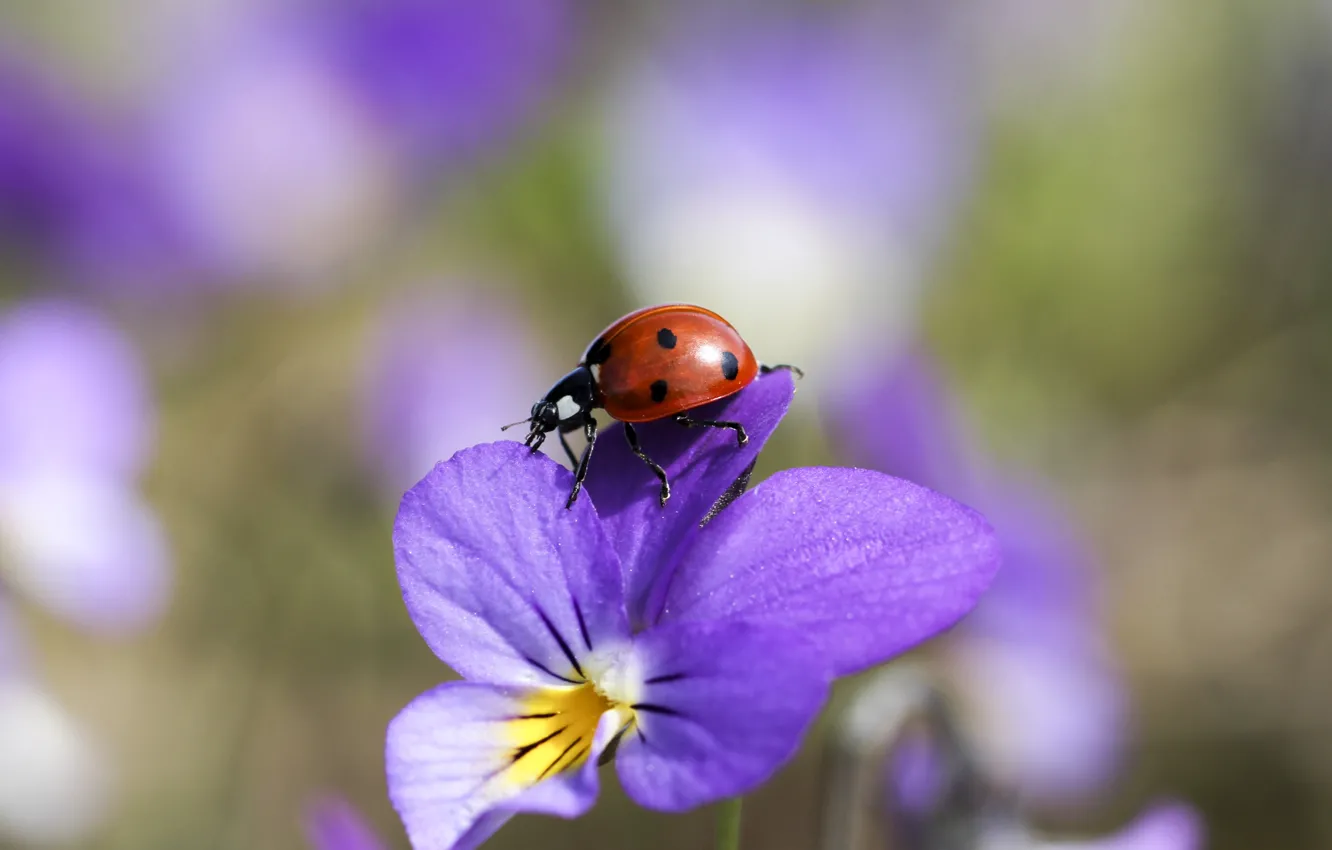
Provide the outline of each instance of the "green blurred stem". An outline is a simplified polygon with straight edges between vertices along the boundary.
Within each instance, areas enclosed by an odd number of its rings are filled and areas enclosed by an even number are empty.
[[[739,850],[740,843],[742,798],[734,797],[720,803],[717,812],[716,841],[716,850]]]

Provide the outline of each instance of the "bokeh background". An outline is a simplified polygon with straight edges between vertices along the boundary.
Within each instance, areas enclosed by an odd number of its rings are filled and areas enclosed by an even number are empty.
[[[969,747],[1037,829],[1062,836],[1108,834],[1163,799],[1193,807],[1213,848],[1332,847],[1332,238],[1332,5],[1320,0],[890,0],[645,3],[588,0],[47,0],[0,4],[0,848],[304,848],[303,813],[321,793],[345,795],[393,848],[407,846],[383,789],[383,727],[411,697],[450,675],[418,638],[399,600],[389,535],[397,498],[436,461],[518,419],[603,326],[631,308],[664,301],[698,301],[728,316],[764,360],[805,366],[794,409],[764,454],[758,474],[794,465],[859,462],[918,479],[991,514],[1010,551],[1009,568],[977,615],[918,655],[958,708]],[[579,822],[520,817],[494,838],[493,847],[706,847],[709,813],[670,817],[634,809],[606,771],[603,801]],[[746,806],[747,847],[815,847],[826,802],[827,748],[857,683],[845,683],[801,755]]]

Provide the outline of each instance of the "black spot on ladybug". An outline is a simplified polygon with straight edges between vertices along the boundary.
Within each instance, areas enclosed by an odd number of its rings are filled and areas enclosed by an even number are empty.
[[[726,380],[734,380],[738,377],[739,365],[737,357],[730,350],[722,353],[721,364],[722,374]]]
[[[673,349],[677,343],[677,337],[669,328],[663,328],[657,332],[657,340],[659,345],[665,349]]]
[[[650,386],[650,391],[653,402],[658,403],[662,402],[665,398],[668,390],[668,383],[664,380],[656,380]]]
[[[597,365],[605,363],[609,358],[611,354],[611,343],[598,339],[591,347],[587,356],[587,365]]]

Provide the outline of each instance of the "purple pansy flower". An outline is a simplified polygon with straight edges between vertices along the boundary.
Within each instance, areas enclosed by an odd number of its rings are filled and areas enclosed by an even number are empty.
[[[788,374],[775,372],[699,415],[745,422],[751,440],[738,449],[730,432],[701,434],[660,422],[642,428],[642,444],[673,477],[675,494],[664,509],[657,504],[655,479],[610,427],[598,443],[584,497],[565,510],[571,472],[512,441],[473,447],[440,464],[405,496],[393,531],[398,571],[408,611],[429,646],[465,680],[441,685],[411,702],[389,725],[386,754],[390,796],[417,850],[475,847],[518,810],[574,817],[592,805],[598,789],[596,765],[613,744],[620,783],[633,799],[650,808],[676,812],[751,790],[791,757],[825,699],[830,679],[882,661],[950,626],[972,607],[997,568],[996,542],[983,518],[956,502],[908,482],[865,470],[812,468],[780,471],[700,526],[710,507],[744,473],[789,406],[794,387]]]
[[[452,294],[406,296],[385,307],[370,336],[363,379],[366,450],[387,489],[397,498],[428,469],[461,448],[497,437],[499,427],[530,407],[542,384],[538,366],[541,362],[531,331],[518,312],[498,299]],[[477,352],[485,352],[485,368],[477,368]]]
[[[153,429],[148,394],[140,366],[129,343],[95,312],[71,302],[31,302],[0,316],[0,582],[86,628],[119,630],[144,625],[161,612],[169,581],[167,546],[157,518],[137,492],[135,481],[146,460]]]
[[[935,4],[880,4],[871,11],[818,5],[797,13],[760,2],[730,13],[694,10],[620,76],[606,108],[606,215],[630,283],[647,301],[681,300],[707,304],[741,327],[754,348],[816,370],[854,330],[892,338],[884,323],[909,323],[915,315],[915,295],[968,185],[975,145],[962,62],[949,43],[949,27]]]
[[[974,696],[976,743],[991,762],[988,768],[1030,796],[1055,800],[1085,795],[1111,779],[1118,765],[1125,725],[1126,701],[1119,675],[1103,644],[1093,562],[1065,514],[1038,485],[996,470],[971,444],[954,403],[925,360],[908,355],[880,372],[854,374],[833,409],[833,427],[853,459],[924,483],[984,509],[1001,538],[1006,569],[948,648],[962,692]]]
[[[317,800],[308,807],[304,824],[308,842],[314,850],[384,850],[385,846],[361,814],[347,801],[339,797],[327,796]]]

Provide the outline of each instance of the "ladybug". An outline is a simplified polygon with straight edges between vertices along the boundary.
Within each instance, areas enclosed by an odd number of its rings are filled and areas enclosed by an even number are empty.
[[[661,482],[660,503],[664,507],[671,493],[666,471],[642,450],[634,424],[670,418],[684,427],[731,429],[741,447],[749,440],[742,423],[691,418],[687,412],[704,404],[731,396],[752,383],[758,375],[783,368],[802,375],[794,366],[762,366],[735,328],[721,316],[702,307],[684,304],[668,304],[639,309],[610,324],[588,347],[575,369],[562,378],[532,408],[530,417],[504,428],[530,422],[531,428],[523,443],[536,453],[550,432],[556,431],[576,474],[566,507],[571,508],[581,490],[597,436],[598,424],[591,411],[600,408],[623,425],[629,447],[654,473]],[[576,459],[565,435],[582,428],[588,444]]]

